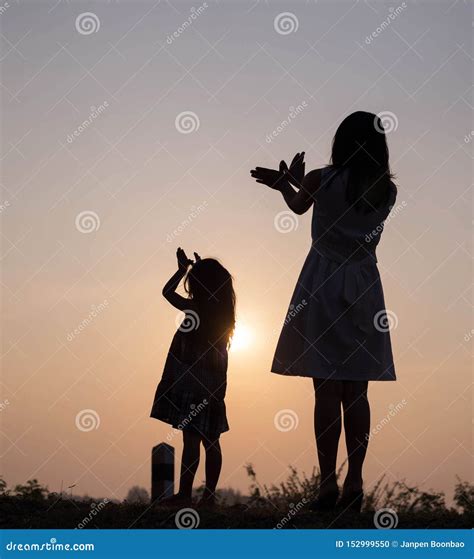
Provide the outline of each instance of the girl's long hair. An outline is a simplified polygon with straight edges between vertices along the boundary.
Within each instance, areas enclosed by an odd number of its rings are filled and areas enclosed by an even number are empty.
[[[217,259],[207,258],[196,262],[187,275],[184,283],[186,292],[190,295],[199,318],[199,326],[193,333],[196,342],[205,345],[229,346],[235,325],[235,307],[236,299],[231,275]]]
[[[332,147],[331,164],[336,167],[349,170],[348,190],[347,192],[348,202],[355,207],[358,212],[367,213],[386,204],[390,193],[392,175],[389,166],[389,153],[384,128],[381,120],[377,115],[367,112],[357,111],[345,118],[339,126],[333,140]]]

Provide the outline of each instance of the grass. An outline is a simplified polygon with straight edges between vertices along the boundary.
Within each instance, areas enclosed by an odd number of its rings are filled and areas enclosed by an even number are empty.
[[[396,518],[397,528],[469,528],[473,527],[474,505],[474,485],[459,480],[454,489],[454,507],[447,507],[443,493],[423,491],[402,481],[390,484],[380,480],[366,497],[361,515],[337,510],[326,514],[309,512],[307,504],[314,496],[314,490],[318,482],[318,474],[314,471],[309,478],[300,474],[292,467],[288,479],[277,486],[266,486],[259,483],[252,466],[248,465],[247,470],[251,483],[249,496],[241,498],[241,502],[229,504],[224,496],[216,509],[192,511],[188,517],[191,526],[202,528],[239,529],[251,528],[262,529],[281,529],[374,528],[374,514],[382,509],[392,509],[391,519]],[[176,528],[179,523],[179,509],[151,506],[147,503],[114,502],[70,499],[50,492],[34,479],[9,491],[5,483],[0,479],[0,528],[60,528],[64,529],[87,528],[115,529],[120,528],[155,529]],[[233,492],[222,492],[227,496]],[[182,525],[190,526],[183,520]]]

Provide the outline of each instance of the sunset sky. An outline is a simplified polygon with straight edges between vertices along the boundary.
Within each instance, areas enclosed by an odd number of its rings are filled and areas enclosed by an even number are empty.
[[[313,393],[311,380],[270,375],[270,363],[289,300],[310,244],[310,212],[295,219],[280,215],[286,208],[280,195],[252,181],[248,171],[257,165],[272,166],[304,149],[308,170],[328,164],[331,138],[342,118],[358,109],[384,114],[391,129],[388,139],[398,191],[397,208],[386,227],[378,254],[387,307],[393,314],[392,339],[398,382],[370,384],[373,429],[395,408],[394,416],[372,437],[365,469],[367,487],[382,476],[452,493],[456,475],[469,480],[472,461],[471,424],[471,206],[472,104],[471,65],[472,14],[469,2],[292,1],[122,2],[11,2],[0,9],[2,125],[2,280],[1,473],[10,486],[35,477],[55,491],[75,483],[74,493],[122,499],[133,484],[150,488],[150,449],[170,433],[169,426],[149,418],[150,406],[176,324],[176,311],[161,296],[162,286],[176,269],[175,248],[219,258],[235,277],[239,338],[230,355],[227,402],[230,431],[222,436],[224,465],[219,487],[249,488],[244,465],[252,462],[260,480],[270,485],[286,478],[290,464],[309,474],[317,462],[313,437]],[[284,431],[276,420],[285,409],[294,428]],[[171,443],[181,452],[181,436],[173,436]],[[340,441],[340,461],[345,457],[344,439]]]

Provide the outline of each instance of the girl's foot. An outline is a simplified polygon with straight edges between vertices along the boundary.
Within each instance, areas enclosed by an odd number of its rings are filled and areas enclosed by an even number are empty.
[[[172,496],[157,503],[158,506],[173,507],[187,507],[192,505],[192,501],[191,497],[182,495],[178,493]]]

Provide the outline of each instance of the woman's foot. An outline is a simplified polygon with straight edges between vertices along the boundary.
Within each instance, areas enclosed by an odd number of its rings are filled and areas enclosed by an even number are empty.
[[[319,493],[317,499],[311,502],[309,506],[309,509],[314,512],[323,512],[332,510],[335,508],[339,495],[339,490],[336,483],[330,485],[320,486]]]
[[[215,493],[209,493],[205,492],[200,500],[197,505],[197,508],[204,509],[211,509],[216,507],[216,498]]]
[[[343,492],[340,500],[338,504],[338,508],[351,511],[360,512],[362,505],[364,495],[363,490],[363,483],[361,478],[354,480],[347,478],[344,483]]]

